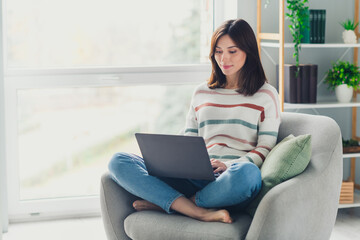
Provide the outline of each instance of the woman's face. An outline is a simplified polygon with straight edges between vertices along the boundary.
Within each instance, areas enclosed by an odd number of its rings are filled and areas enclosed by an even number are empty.
[[[215,51],[215,59],[218,65],[227,79],[227,80],[232,79],[237,79],[241,68],[242,68],[245,63],[246,59],[246,53],[237,47],[233,40],[227,35],[223,35],[225,36],[220,37],[217,43]]]

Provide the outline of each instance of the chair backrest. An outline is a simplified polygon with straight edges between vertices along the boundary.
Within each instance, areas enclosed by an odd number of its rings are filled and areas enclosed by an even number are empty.
[[[281,122],[279,131],[278,142],[290,134],[297,136],[304,134],[311,134],[312,138],[311,141],[312,151],[310,163],[303,173],[272,188],[261,201],[258,207],[246,237],[247,240],[274,239],[329,239],[332,230],[334,226],[338,208],[341,183],[343,170],[341,132],[337,123],[329,117],[296,113],[281,113]]]
[[[341,132],[337,123],[329,117],[296,113],[281,113],[281,123],[279,131],[278,142],[290,134],[297,136],[304,134],[311,134],[312,138],[312,153],[310,163],[303,173],[272,188],[265,196],[260,203],[258,207],[246,237],[247,240],[262,239],[329,239],[336,219],[341,184],[343,172],[342,149]]]
[[[284,138],[290,134],[292,134],[296,136],[304,134],[311,134],[312,138],[312,155],[310,165],[309,163],[310,167],[314,167],[317,171],[321,171],[328,166],[329,162],[327,161],[323,161],[324,158],[317,156],[322,155],[329,155],[328,159],[330,159],[330,155],[335,148],[339,142],[339,137],[341,140],[341,132],[339,127],[337,123],[332,119],[328,117],[324,116],[314,115],[295,113],[285,113],[281,113],[281,123],[279,131],[278,141],[280,141]]]

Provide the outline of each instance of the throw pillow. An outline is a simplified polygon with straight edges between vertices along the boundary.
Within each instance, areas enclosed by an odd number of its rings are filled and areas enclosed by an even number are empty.
[[[303,172],[309,163],[311,155],[311,135],[307,134],[308,135],[302,135],[295,137],[292,134],[285,138],[272,149],[266,158],[261,168],[262,182],[262,187],[259,193],[253,201],[249,205],[247,208],[247,212],[252,216],[254,216],[257,207],[262,199],[269,190],[275,186]]]

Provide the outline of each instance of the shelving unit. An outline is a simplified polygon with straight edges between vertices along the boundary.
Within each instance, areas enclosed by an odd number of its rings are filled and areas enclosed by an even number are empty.
[[[336,43],[326,43],[322,44],[300,44],[300,47],[303,48],[344,48],[351,48],[360,47],[360,43],[354,44]],[[270,47],[279,48],[279,43],[269,42],[262,42],[261,41],[260,46],[265,47]],[[293,48],[295,44],[291,43],[284,43],[284,48]]]
[[[343,158],[355,158],[360,157],[360,153],[345,153],[347,154],[343,154]]]
[[[337,102],[322,102],[320,101],[315,104],[298,104],[284,103],[284,108],[285,110],[294,109],[311,109],[330,108],[337,108],[356,107],[360,107],[360,102],[341,103]]]
[[[360,194],[355,193],[354,196],[354,203],[348,204],[340,204],[338,208],[342,209],[343,208],[348,208],[359,207],[360,205]]]
[[[280,105],[281,111],[285,110],[284,109],[283,102],[284,104],[284,83],[283,78],[284,80],[284,43],[285,45],[284,38],[284,0],[279,0],[279,33],[265,33],[261,31],[261,0],[257,0],[257,43],[259,51],[261,51],[261,47],[260,45],[262,44],[261,40],[273,40],[278,41],[279,57],[279,96],[281,104]]]
[[[317,112],[316,109],[333,108],[341,108],[352,107],[352,138],[360,141],[360,137],[357,136],[357,127],[356,123],[357,113],[357,108],[360,107],[360,102],[357,101],[357,95],[360,91],[354,92],[353,102],[347,103],[340,103],[332,101],[326,102],[322,102],[320,101],[315,104],[296,104],[284,103],[284,48],[294,48],[294,43],[284,43],[284,4],[285,0],[279,0],[279,33],[265,33],[261,32],[261,0],[257,0],[257,41],[260,52],[262,47],[279,48],[279,91],[281,111],[293,109],[311,109]],[[358,65],[358,48],[360,47],[360,43],[353,44],[337,43],[326,43],[324,44],[301,44],[301,48],[304,49],[308,48],[311,49],[342,48],[346,49],[343,55],[339,58],[340,60],[344,57],[346,53],[352,49],[354,54],[353,61],[354,64]],[[355,176],[356,158],[360,157],[360,153],[351,153],[342,155],[344,159],[351,158],[351,166],[350,177],[346,180],[353,182],[356,189],[360,189],[360,185],[355,183]],[[338,208],[360,207],[360,194],[354,193],[354,203],[350,204],[340,204]],[[355,12],[354,17],[354,22],[359,22],[359,0],[354,0],[354,8]],[[358,41],[360,34],[357,26],[355,31]],[[278,42],[262,42],[262,40],[275,40]],[[271,56],[265,52],[269,57]],[[323,78],[320,83],[324,80]]]

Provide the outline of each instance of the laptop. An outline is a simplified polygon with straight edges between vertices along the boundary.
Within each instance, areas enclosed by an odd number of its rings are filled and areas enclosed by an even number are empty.
[[[203,138],[198,136],[192,136],[172,135],[158,134],[136,133],[135,135],[147,169],[149,174],[158,177],[166,177],[205,180],[214,181],[215,178],[205,143]]]

